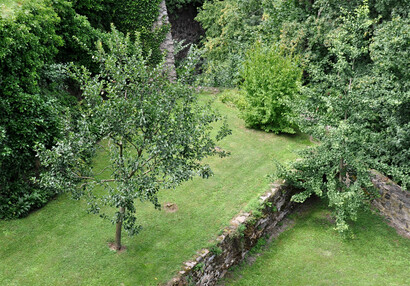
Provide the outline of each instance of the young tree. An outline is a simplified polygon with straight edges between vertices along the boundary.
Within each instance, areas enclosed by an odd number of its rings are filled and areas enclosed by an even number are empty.
[[[371,95],[364,92],[365,81],[368,76],[370,59],[369,50],[371,27],[374,21],[369,18],[369,11],[366,1],[353,12],[344,11],[340,17],[334,30],[327,35],[326,43],[331,60],[330,65],[331,69],[312,76],[311,85],[305,88],[306,105],[301,107],[300,111],[302,122],[303,130],[320,141],[319,145],[304,152],[301,160],[294,163],[288,170],[281,168],[278,175],[286,178],[288,182],[305,190],[293,197],[295,201],[302,202],[313,194],[327,198],[330,207],[334,208],[336,217],[336,227],[341,233],[348,229],[347,221],[356,219],[358,210],[371,195],[371,184],[369,171],[371,158],[365,147],[369,137],[373,134],[372,126],[373,122],[372,99]]]
[[[100,73],[92,77],[84,68],[79,74],[83,90],[83,97],[81,117],[75,127],[67,119],[65,139],[61,141],[51,150],[42,149],[39,154],[44,167],[49,170],[40,179],[45,186],[65,191],[72,191],[77,197],[86,196],[91,212],[108,219],[108,214],[102,211],[103,205],[117,209],[111,219],[116,225],[115,246],[117,250],[121,249],[121,230],[124,229],[131,235],[137,234],[141,228],[135,216],[135,200],[151,201],[156,208],[160,207],[157,196],[160,189],[172,188],[198,174],[205,178],[211,175],[210,167],[200,162],[207,156],[216,154],[215,141],[227,135],[229,131],[225,123],[218,131],[214,140],[211,136],[212,123],[221,118],[208,106],[199,105],[191,90],[177,83],[170,83],[162,70],[162,66],[150,67],[142,55],[142,50],[138,39],[133,43],[129,37],[125,37],[113,27],[106,49],[99,45],[95,58],[100,64]],[[110,155],[102,174],[89,165],[88,154],[95,152],[97,145]],[[101,185],[105,190],[95,189]],[[218,153],[222,156],[227,155],[223,152]]]

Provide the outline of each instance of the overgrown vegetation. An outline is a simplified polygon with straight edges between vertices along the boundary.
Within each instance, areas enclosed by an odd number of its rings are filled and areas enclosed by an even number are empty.
[[[277,54],[296,56],[303,71],[302,84],[299,97],[285,105],[286,110],[298,115],[293,122],[305,133],[312,135],[320,144],[314,148],[303,152],[302,159],[287,167],[281,167],[277,175],[306,190],[293,198],[300,203],[313,194],[329,199],[330,206],[336,211],[338,231],[346,231],[349,220],[354,220],[358,209],[373,197],[369,169],[374,168],[388,175],[405,188],[410,188],[410,145],[410,121],[409,64],[407,59],[409,55],[408,13],[409,5],[407,1],[335,1],[331,0],[315,1],[249,1],[229,0],[225,1],[210,1],[205,3],[197,18],[206,30],[206,37],[204,45],[205,73],[202,82],[211,84],[242,87],[249,100],[273,102],[284,94],[263,77],[273,63],[261,67],[258,72],[246,73],[250,63],[245,61],[247,52],[251,55],[251,66],[256,66],[258,52],[253,53],[252,48],[257,42],[264,49],[276,48]],[[289,132],[293,129],[284,129],[281,120],[288,120],[288,112],[279,113],[280,120],[271,120],[272,125],[250,124],[251,126],[268,130]],[[263,121],[271,114],[277,114],[276,104],[260,108],[250,114],[263,114]],[[258,92],[247,93],[247,81],[253,84]],[[270,53],[260,56],[268,61]],[[295,61],[291,69],[297,70]]]
[[[56,194],[56,190],[51,188],[43,188],[34,182],[44,170],[36,156],[35,146],[41,145],[49,149],[56,143],[65,127],[62,119],[68,111],[74,115],[73,125],[77,119],[77,99],[81,99],[81,93],[77,88],[78,84],[68,78],[65,67],[69,61],[79,66],[83,65],[94,73],[98,73],[98,67],[92,59],[92,54],[96,49],[95,43],[98,39],[106,45],[109,21],[114,20],[121,30],[135,35],[136,29],[140,32],[143,43],[143,53],[150,66],[154,66],[160,62],[162,57],[159,46],[169,28],[165,24],[152,31],[152,25],[158,16],[159,1],[95,1],[38,0],[34,1],[1,1],[0,35],[0,93],[2,97],[0,105],[0,218],[13,218],[25,215],[32,209],[40,207]]]

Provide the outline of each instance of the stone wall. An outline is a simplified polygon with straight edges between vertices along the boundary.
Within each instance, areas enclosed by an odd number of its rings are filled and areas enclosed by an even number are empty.
[[[374,185],[379,191],[380,197],[373,201],[373,205],[380,210],[381,214],[387,218],[393,227],[395,227],[398,231],[406,236],[410,237],[410,192],[402,190],[400,186],[396,184],[386,177],[375,171],[372,171],[373,176],[372,181]]]
[[[176,277],[167,283],[167,286],[196,285],[206,286],[215,285],[219,279],[223,277],[231,266],[238,264],[243,260],[250,249],[257,243],[258,239],[266,235],[270,236],[279,227],[278,224],[293,208],[295,204],[289,200],[295,192],[288,186],[284,184],[274,184],[271,190],[264,195],[260,197],[259,208],[253,211],[241,213],[231,220],[230,224],[219,237],[215,240],[215,246],[208,249],[202,249],[192,260],[185,262],[183,267]],[[405,235],[410,237],[410,192],[402,190],[398,185],[394,183],[386,177],[372,170],[373,177],[372,179],[373,183],[380,193],[380,198],[375,199],[373,203],[395,228]]]
[[[287,186],[283,184],[274,184],[271,190],[264,195],[260,197],[259,207],[255,210],[245,213],[241,213],[231,220],[230,226],[225,229],[223,234],[219,236],[215,242],[215,246],[208,249],[204,249],[198,252],[196,256],[190,261],[185,262],[183,268],[175,278],[168,282],[167,286],[188,285],[199,285],[204,286],[216,284],[218,280],[224,276],[230,267],[239,263],[243,260],[248,252],[257,242],[260,237],[272,234],[280,221],[287,215],[294,206],[290,199],[294,192]]]
[[[168,77],[173,82],[176,78],[175,62],[174,55],[174,51],[173,40],[172,35],[170,30],[166,36],[164,41],[161,43],[160,48],[161,51],[166,53],[165,64],[165,68],[167,69]],[[166,25],[170,23],[169,21],[167,9],[166,5],[165,0],[160,2],[159,15],[157,21],[154,23],[153,28],[159,27],[164,24]]]

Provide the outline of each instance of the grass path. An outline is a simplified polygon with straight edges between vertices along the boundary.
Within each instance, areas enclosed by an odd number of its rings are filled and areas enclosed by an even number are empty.
[[[117,253],[110,251],[106,243],[114,238],[114,226],[96,216],[86,214],[84,202],[73,201],[68,195],[62,195],[40,210],[34,212],[24,219],[0,222],[0,285],[156,285],[169,279],[180,269],[182,262],[189,259],[196,251],[207,245],[240,209],[244,207],[249,201],[265,191],[268,185],[265,175],[273,172],[273,158],[283,161],[295,158],[294,150],[310,144],[306,136],[282,136],[246,129],[242,120],[238,119],[236,110],[216,101],[215,106],[226,116],[234,133],[218,145],[233,154],[226,158],[212,158],[208,160],[216,175],[208,180],[195,179],[184,184],[175,190],[163,191],[160,195],[160,202],[174,202],[179,208],[174,214],[156,210],[148,203],[138,203],[138,218],[145,229],[136,237],[124,236],[123,243],[128,247],[124,253]],[[105,159],[102,155],[96,159],[96,165]],[[203,101],[211,95],[202,95]]]
[[[298,214],[294,214],[296,225],[283,233],[269,245],[268,249],[250,266],[243,265],[229,274],[230,277],[221,282],[221,285],[250,286],[287,285],[291,286],[304,285],[367,285],[371,286],[382,285],[410,285],[410,240],[397,235],[395,231],[384,222],[382,218],[367,211],[362,211],[357,221],[352,227],[354,239],[345,240],[333,230],[330,214],[323,202],[316,202],[311,210]]]

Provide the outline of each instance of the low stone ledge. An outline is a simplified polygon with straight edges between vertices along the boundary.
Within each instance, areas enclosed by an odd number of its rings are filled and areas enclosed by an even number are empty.
[[[229,227],[225,228],[224,232],[215,239],[215,246],[209,249],[203,249],[191,260],[184,263],[183,268],[173,279],[165,285],[169,286],[197,285],[206,286],[215,285],[219,279],[223,277],[231,266],[238,264],[243,260],[248,252],[257,242],[261,237],[266,235],[270,236],[278,228],[278,224],[292,209],[294,205],[290,200],[295,191],[290,187],[283,183],[275,183],[270,190],[259,198],[260,206],[258,212],[252,213],[252,211],[246,213],[242,212],[232,219]],[[397,230],[406,236],[410,237],[410,192],[402,190],[399,186],[386,177],[372,170],[372,181],[374,185],[379,191],[380,197],[374,200],[373,204],[391,223]],[[262,213],[256,217],[255,213]]]
[[[410,192],[404,190],[398,185],[385,176],[373,170],[372,171],[372,180],[373,184],[377,189],[379,191],[380,197],[375,199],[372,203],[380,212],[383,216],[387,218],[392,226],[397,229],[399,233],[403,234],[405,236],[410,237]]]
[[[225,228],[224,233],[215,239],[215,246],[210,248],[199,251],[193,259],[184,263],[183,268],[173,279],[165,285],[170,286],[195,285],[208,286],[215,285],[219,279],[223,277],[231,266],[238,264],[243,260],[248,252],[257,242],[262,236],[271,235],[274,231],[280,221],[290,212],[294,205],[290,200],[292,196],[295,192],[292,188],[284,184],[277,183],[272,185],[273,188],[259,198],[260,206],[257,212],[242,212],[232,219],[229,227]]]

